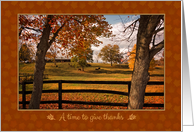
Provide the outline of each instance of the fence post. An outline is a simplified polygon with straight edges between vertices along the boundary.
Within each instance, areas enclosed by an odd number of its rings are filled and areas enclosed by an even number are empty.
[[[129,99],[130,90],[131,86],[131,83],[128,83],[128,101]]]
[[[130,93],[131,83],[128,83],[128,104],[129,102],[129,97]],[[128,105],[127,107],[129,107]]]
[[[25,85],[25,81],[23,81],[22,84],[22,99],[23,109],[26,109],[26,95],[25,91],[26,91]]]
[[[58,101],[59,109],[62,109],[62,81],[60,80],[58,84],[59,84],[59,90],[58,95],[59,103]]]
[[[131,85],[131,83],[128,83],[128,94],[129,96]]]

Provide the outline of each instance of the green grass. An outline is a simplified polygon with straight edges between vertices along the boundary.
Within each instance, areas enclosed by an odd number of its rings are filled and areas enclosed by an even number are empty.
[[[67,64],[69,63],[57,63],[58,67],[55,67],[54,63],[47,63],[45,67],[45,69],[44,74],[48,74],[49,76],[49,78],[45,80],[91,80],[93,81],[98,80],[102,80],[111,81],[109,80],[115,81],[113,80],[122,81],[131,81],[132,71],[131,69],[128,69],[128,65],[123,65],[125,64],[120,65],[116,65],[110,66],[110,64],[105,64],[93,63],[92,62],[90,67],[85,67],[85,70],[83,71],[78,71],[77,68],[71,67]],[[29,73],[33,74],[34,72],[35,63],[32,63],[28,64],[19,64],[19,72],[22,73]],[[152,80],[156,79],[158,80],[159,79],[163,80],[164,71],[163,67],[158,67],[158,68],[152,71],[150,71],[151,77]],[[102,68],[99,70],[95,70],[95,68],[99,68],[98,67]]]
[[[71,67],[67,64],[69,63],[57,63],[58,67],[55,67],[53,63],[47,63],[45,67],[45,69],[44,74],[48,74],[49,76],[50,77],[46,80],[105,80],[113,80],[118,79],[123,80],[130,80],[132,71],[129,69],[125,68],[121,68],[116,65],[111,67],[110,65],[106,64],[98,64],[94,63],[90,64],[93,66],[89,67],[85,67],[84,71],[78,71],[77,68]],[[34,63],[29,63],[31,64],[20,64],[19,67],[19,72],[22,73],[29,73],[33,74],[34,70]],[[96,70],[94,69],[98,67],[102,68],[100,70]],[[125,66],[126,68],[126,65],[122,65]]]
[[[73,67],[71,67],[66,63],[57,63],[58,67],[55,66],[54,63],[47,63],[45,67],[45,69],[44,74],[48,74],[48,79],[43,79],[46,80],[74,80],[101,81],[131,81],[132,74],[132,70],[128,69],[128,65],[116,65],[110,66],[110,64],[91,63],[91,67],[86,67],[85,66],[84,71],[78,71],[78,69]],[[127,102],[128,98],[127,96],[108,94],[85,93],[67,93],[62,95],[65,100],[93,101],[112,102]],[[63,89],[88,89],[109,90],[125,92],[128,92],[128,86],[126,85],[104,84],[95,85],[93,84],[89,84],[63,83],[62,86]],[[163,66],[160,66],[153,70],[154,71],[149,71],[150,75],[150,81],[164,81],[164,70]],[[33,74],[34,72],[35,63],[30,63],[28,64],[19,64],[19,73],[28,73]],[[97,108],[101,109],[102,108],[106,109],[111,108],[123,108],[121,107],[117,107],[93,106],[87,105],[89,106],[77,105],[66,105],[63,107],[67,109],[72,108],[93,108],[93,109]],[[164,86],[147,86],[146,91],[147,92],[164,92]],[[49,93],[51,94],[46,93],[48,94],[42,94],[42,100],[57,100],[58,96],[54,93]],[[43,90],[56,89],[58,89],[58,84],[56,83],[52,83],[50,84],[43,84]],[[26,85],[26,89],[27,91],[31,91],[33,90],[33,86],[34,85],[30,84]],[[148,102],[152,102],[153,98],[151,97],[145,97],[145,101]],[[164,98],[164,97],[158,99],[161,104]],[[27,100],[30,100],[31,96],[32,95],[27,95]],[[21,85],[19,85],[19,86],[19,91],[23,90]],[[41,106],[42,108],[46,108],[51,106]],[[21,93],[19,96],[19,100],[21,100]],[[100,70],[94,70],[99,67],[100,67]],[[52,107],[57,108],[57,104]]]
[[[124,64],[118,65],[109,66],[111,65],[109,64],[91,63],[91,67],[85,67],[84,71],[78,71],[77,68],[72,67],[68,65],[68,62],[64,63],[57,63],[58,67],[55,66],[54,63],[46,63],[44,74],[48,74],[48,79],[43,79],[46,80],[78,80],[97,81],[130,81],[132,76],[132,70],[128,69],[128,65]],[[149,72],[151,76],[150,79],[152,81],[163,81],[164,79],[164,71],[163,67],[159,67],[154,70]],[[19,66],[19,72],[22,73],[28,73],[33,74],[34,72],[35,63],[31,63],[27,64],[20,63]],[[91,85],[85,84],[62,84],[68,87],[83,87],[85,88]],[[44,89],[55,89],[57,88],[54,88],[59,86],[57,84],[44,84]],[[33,85],[27,85],[27,90],[32,90]],[[99,67],[101,68],[98,70],[94,70]],[[114,84],[109,86],[114,87]],[[19,90],[21,90],[21,86],[20,85]],[[95,87],[95,85],[91,87]]]
[[[26,63],[28,64],[23,63],[19,63],[19,73],[34,73],[35,63]]]

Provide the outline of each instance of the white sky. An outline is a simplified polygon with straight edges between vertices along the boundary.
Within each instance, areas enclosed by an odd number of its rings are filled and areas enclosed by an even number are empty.
[[[105,15],[105,17],[110,18],[105,20],[107,20],[109,24],[111,24],[113,28],[112,29],[113,34],[116,35],[114,38],[100,38],[98,39],[104,43],[97,47],[92,46],[92,50],[94,50],[94,53],[93,58],[95,63],[96,61],[96,59],[95,59],[97,55],[104,46],[108,44],[115,44],[119,45],[120,49],[120,53],[124,53],[128,52],[128,48],[129,46],[129,51],[131,50],[134,44],[136,44],[137,29],[135,32],[134,30],[134,32],[128,41],[124,40],[125,39],[129,36],[130,32],[130,31],[123,33],[123,32],[125,28],[126,27],[132,23],[132,21],[133,21],[140,17],[138,16],[134,16],[122,15]],[[161,32],[157,33],[161,36],[156,37],[155,43],[157,44],[158,43],[164,39],[164,35],[162,30]],[[155,54],[155,59],[160,59],[161,55],[161,53],[156,55]],[[99,58],[98,62],[102,62],[101,58],[100,60]]]

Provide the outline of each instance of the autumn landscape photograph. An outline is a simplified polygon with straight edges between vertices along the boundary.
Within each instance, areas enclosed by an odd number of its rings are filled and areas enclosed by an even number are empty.
[[[30,109],[83,110],[158,110],[165,110],[165,101],[164,72],[165,66],[164,60],[165,52],[164,54],[165,43],[164,39],[165,33],[165,24],[164,15],[137,15],[133,14],[117,15],[57,15],[53,14],[49,15],[20,14],[18,17],[18,103],[18,110]]]

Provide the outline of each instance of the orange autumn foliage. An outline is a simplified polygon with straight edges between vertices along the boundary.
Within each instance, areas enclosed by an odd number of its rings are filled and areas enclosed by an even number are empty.
[[[133,71],[134,67],[135,60],[136,54],[136,43],[133,47],[131,52],[130,53],[129,60],[128,61],[129,69],[132,69]],[[150,65],[149,70],[154,70],[155,65],[156,66],[154,58],[150,61]]]

